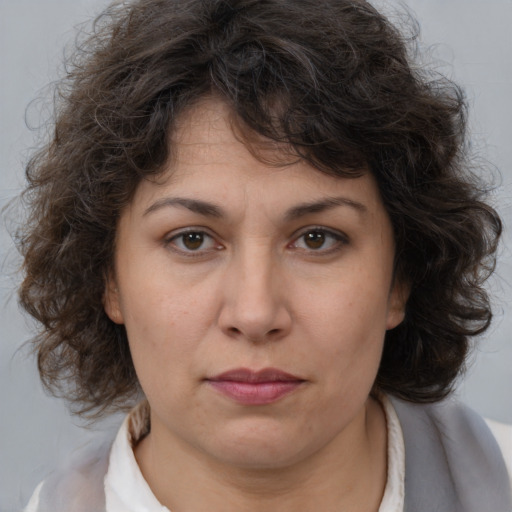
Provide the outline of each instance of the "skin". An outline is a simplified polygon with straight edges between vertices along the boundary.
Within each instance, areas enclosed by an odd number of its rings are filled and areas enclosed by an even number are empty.
[[[131,204],[122,213],[118,227],[115,268],[105,290],[105,309],[112,321],[125,325],[136,372],[151,407],[151,432],[134,450],[142,472],[158,500],[174,512],[199,511],[316,511],[320,502],[324,511],[377,511],[386,482],[386,424],[380,405],[369,396],[378,369],[385,333],[403,320],[406,293],[401,285],[393,281],[394,242],[392,228],[375,182],[369,172],[356,179],[340,179],[322,174],[301,160],[279,167],[269,167],[254,157],[232,131],[229,110],[219,100],[209,98],[184,113],[173,134],[174,157],[158,180],[141,182]],[[207,379],[223,372],[240,367],[256,370],[272,366],[299,377],[303,383],[287,395],[268,405],[243,405],[220,393]]]

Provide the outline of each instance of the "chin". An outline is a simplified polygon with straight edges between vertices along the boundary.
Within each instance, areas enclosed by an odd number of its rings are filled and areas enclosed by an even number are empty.
[[[287,429],[278,430],[275,426],[254,425],[243,429],[231,430],[216,447],[211,447],[210,453],[216,453],[216,458],[226,464],[248,470],[264,470],[269,471],[286,468],[301,461],[317,449],[313,446],[303,446],[301,442],[302,436],[295,436]]]
[[[247,471],[268,472],[282,470],[295,464],[301,461],[302,457],[293,449],[287,450],[282,446],[264,446],[263,448],[253,445],[244,450],[244,447],[224,452],[220,454],[219,458],[224,464]]]

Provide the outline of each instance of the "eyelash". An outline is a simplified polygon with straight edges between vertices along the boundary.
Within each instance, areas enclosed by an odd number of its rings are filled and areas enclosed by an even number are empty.
[[[314,233],[323,235],[326,239],[331,238],[333,241],[331,247],[324,249],[321,247],[317,249],[295,247],[296,249],[320,256],[321,255],[329,255],[336,252],[349,243],[349,238],[344,233],[336,231],[320,226],[311,226],[304,229],[294,238],[293,242],[288,245],[296,246],[299,241],[303,240],[306,235]]]
[[[345,245],[349,244],[349,239],[345,234],[319,226],[311,226],[301,230],[287,246],[293,249],[320,256],[323,255],[329,255],[338,251]],[[216,241],[215,238],[202,228],[190,228],[173,234],[164,240],[165,245],[175,252],[190,258],[194,258],[201,257],[212,252],[221,250],[225,247]],[[310,247],[297,247],[298,241],[304,241],[304,237],[309,234],[318,234],[324,237],[320,247],[315,249]],[[198,235],[203,238],[197,250],[178,246],[176,241],[180,240],[183,243],[185,235]],[[205,240],[210,240],[214,246],[206,249],[200,249]],[[329,238],[332,240],[331,247],[324,249],[322,247]]]
[[[224,248],[221,244],[216,242],[215,238],[203,229],[199,228],[188,228],[190,229],[183,230],[170,236],[164,240],[165,245],[175,252],[190,258],[199,257],[214,251],[218,251]],[[185,235],[199,235],[203,237],[203,242],[208,239],[211,240],[214,246],[205,250],[199,247],[196,251],[185,247],[177,247],[176,241],[181,239],[182,243]]]

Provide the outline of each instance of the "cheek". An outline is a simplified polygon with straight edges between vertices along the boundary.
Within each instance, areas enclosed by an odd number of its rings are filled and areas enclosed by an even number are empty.
[[[146,357],[153,356],[157,358],[168,352],[175,352],[186,348],[194,337],[194,333],[202,328],[194,313],[197,307],[194,302],[189,303],[182,297],[177,297],[170,293],[163,295],[159,295],[157,299],[149,299],[142,295],[125,306],[125,324],[130,345],[134,352],[142,348]]]
[[[180,396],[184,394],[183,384],[190,375],[194,356],[197,349],[197,341],[194,337],[194,330],[198,331],[199,327],[194,321],[193,316],[183,302],[177,302],[172,293],[164,296],[160,295],[158,300],[151,300],[145,301],[142,294],[138,300],[132,302],[126,323],[127,335],[134,367],[141,387],[147,397],[152,404],[170,402],[178,409],[180,402]]]
[[[361,269],[356,269],[349,274],[333,279],[324,287],[320,287],[316,290],[308,289],[302,293],[303,310],[318,331],[326,330],[332,334],[337,333],[341,336],[345,336],[356,344],[364,343],[367,338],[383,337],[385,333],[388,313],[389,279],[385,279],[379,274],[373,275]]]
[[[122,306],[130,348],[135,367],[143,388],[145,379],[159,379],[164,383],[177,378],[195,365],[194,361],[202,349],[202,345],[214,323],[215,313],[215,286],[204,284],[189,285],[176,276],[159,273],[156,278],[147,277],[137,282],[130,280],[129,289],[125,290]]]
[[[327,327],[316,329],[317,333],[314,351],[319,359],[317,366],[320,369],[332,369],[332,377],[337,380],[342,379],[344,383],[348,385],[352,382],[359,382],[361,378],[373,381],[379,365],[384,342],[385,330],[372,325],[371,319],[363,319],[359,321],[353,317],[346,316],[344,320],[338,317],[338,322]]]
[[[341,280],[338,284],[316,295],[304,294],[303,324],[307,330],[307,335],[314,347],[311,357],[319,357],[316,367],[331,368],[333,379],[343,379],[343,386],[351,386],[351,382],[358,383],[365,379],[371,384],[377,372],[385,337],[387,316],[387,283],[379,287],[370,286],[371,278],[362,280],[360,272],[359,277]]]

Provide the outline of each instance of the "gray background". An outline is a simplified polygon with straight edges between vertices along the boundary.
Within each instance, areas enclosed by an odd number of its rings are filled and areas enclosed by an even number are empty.
[[[505,234],[496,276],[489,285],[495,296],[496,322],[480,342],[465,380],[460,384],[457,393],[480,413],[490,418],[512,423],[512,345],[509,334],[512,329],[512,258],[511,254],[512,186],[512,0],[409,0],[403,3],[410,7],[420,21],[422,32],[421,40],[434,67],[464,85],[471,108],[470,124],[473,144],[481,158],[494,164],[501,171],[502,179],[494,199],[505,224]],[[18,510],[27,500],[33,488],[51,468],[88,439],[113,427],[120,419],[114,418],[85,430],[78,420],[69,415],[63,402],[46,396],[40,388],[34,361],[23,344],[30,336],[32,325],[18,310],[15,293],[19,260],[8,233],[14,222],[4,215],[0,231],[0,401],[0,512]],[[25,109],[31,101],[44,95],[44,87],[58,76],[64,46],[73,42],[76,25],[96,14],[108,3],[104,0],[0,0],[0,106],[0,208],[17,195],[23,183],[23,165],[36,141],[35,135],[26,126]],[[29,124],[37,124],[40,107],[38,102],[29,111]],[[398,5],[395,0],[374,0],[388,11]]]

